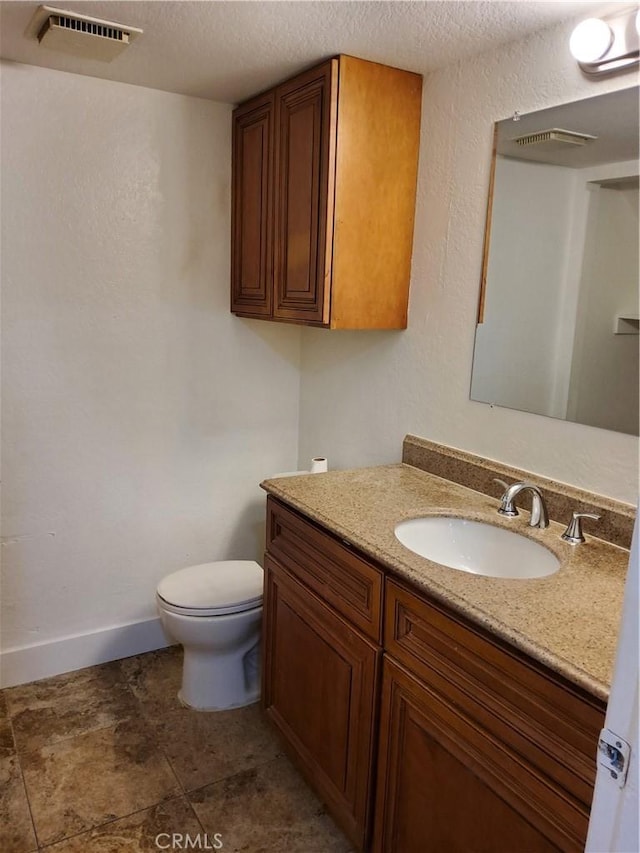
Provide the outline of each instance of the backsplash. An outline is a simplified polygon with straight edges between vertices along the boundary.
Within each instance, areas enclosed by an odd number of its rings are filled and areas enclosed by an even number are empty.
[[[634,506],[582,490],[570,485],[552,480],[528,471],[516,468],[454,448],[408,434],[404,439],[402,459],[404,463],[493,497],[499,498],[502,491],[500,486],[493,481],[494,476],[503,479],[509,483],[525,479],[538,485],[543,491],[550,519],[562,523],[569,523],[573,511],[598,513],[602,518],[597,522],[589,522],[585,527],[587,536],[591,535],[625,548],[630,548],[636,510]]]

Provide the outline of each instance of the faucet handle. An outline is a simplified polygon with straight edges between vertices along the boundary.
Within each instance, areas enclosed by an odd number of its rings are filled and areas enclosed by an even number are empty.
[[[599,520],[602,516],[592,513],[582,513],[574,511],[572,514],[572,518],[563,534],[561,535],[561,539],[572,544],[578,544],[586,541],[582,531],[582,527],[581,518],[587,518],[595,520]]]
[[[503,480],[499,478],[498,478],[493,477],[493,482],[497,483],[501,486],[502,486],[504,491],[505,491],[509,488],[509,484]]]

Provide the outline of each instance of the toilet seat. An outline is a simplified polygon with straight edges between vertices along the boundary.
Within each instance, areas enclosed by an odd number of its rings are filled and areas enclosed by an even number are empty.
[[[262,607],[262,597],[253,602],[224,608],[193,608],[177,606],[168,602],[157,593],[158,603],[165,611],[185,616],[198,617],[211,617],[242,613],[253,609]]]
[[[167,576],[159,583],[156,591],[159,602],[165,610],[186,616],[204,617],[211,616],[219,616],[251,610],[261,606],[263,593],[263,569],[254,561],[236,561],[212,562],[184,568]]]

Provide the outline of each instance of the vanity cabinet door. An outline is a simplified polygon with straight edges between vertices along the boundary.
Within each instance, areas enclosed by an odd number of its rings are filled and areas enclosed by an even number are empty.
[[[547,853],[571,848],[556,844],[527,819],[525,807],[519,809],[513,805],[521,796],[518,783],[519,764],[500,754],[500,745],[485,738],[460,708],[418,681],[385,657],[384,666],[374,853],[423,853],[427,851],[457,853]]]
[[[364,849],[368,836],[375,725],[375,700],[380,651],[267,555],[265,566],[265,588],[263,642],[263,708],[282,736],[289,752],[357,849]]]
[[[242,315],[261,317],[270,317],[272,308],[272,181],[274,150],[274,95],[272,91],[247,103],[234,111],[232,153],[233,160],[231,310]]]

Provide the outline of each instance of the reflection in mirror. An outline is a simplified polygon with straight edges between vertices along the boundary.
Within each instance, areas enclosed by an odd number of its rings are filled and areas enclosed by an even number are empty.
[[[638,86],[499,122],[496,126],[493,185],[490,192],[479,320],[476,335],[470,399],[637,435],[639,418],[638,191],[639,161]]]

